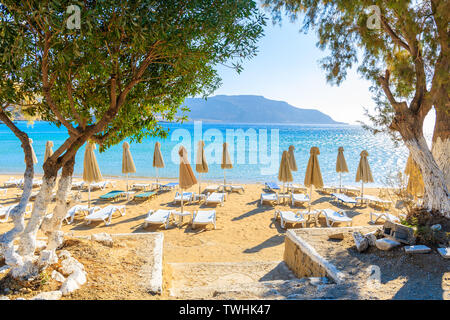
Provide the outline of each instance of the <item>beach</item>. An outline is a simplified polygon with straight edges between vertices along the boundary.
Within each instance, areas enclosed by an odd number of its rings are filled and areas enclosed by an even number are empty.
[[[305,211],[306,207],[297,205],[294,209],[289,203],[272,206],[268,204],[259,205],[260,196],[264,188],[264,184],[242,184],[246,192],[242,193],[235,192],[229,193],[223,206],[207,205],[195,203],[185,204],[184,210],[192,213],[198,210],[216,210],[217,221],[215,231],[210,224],[207,228],[199,227],[193,230],[189,225],[190,217],[184,217],[184,221],[181,227],[170,225],[167,230],[162,226],[157,227],[153,226],[143,227],[144,220],[149,210],[165,209],[180,210],[180,204],[172,204],[177,189],[161,193],[152,199],[144,202],[136,203],[134,201],[98,202],[99,196],[113,190],[126,190],[126,180],[117,178],[106,178],[116,182],[116,186],[100,190],[91,191],[92,205],[104,207],[110,204],[125,205],[127,210],[124,216],[114,215],[110,225],[106,226],[104,222],[96,222],[86,225],[82,216],[77,216],[71,225],[63,223],[62,229],[66,234],[81,235],[86,235],[105,232],[110,234],[152,232],[162,232],[164,236],[164,262],[233,262],[256,261],[279,261],[283,260],[285,229],[281,228],[279,219],[274,221],[275,210]],[[350,207],[336,203],[329,194],[324,194],[313,190],[312,199],[312,209],[320,209],[329,208],[337,210],[345,210],[348,216],[352,218],[354,227],[368,225],[370,212],[382,212],[381,208],[364,206]],[[0,195],[0,205],[9,205],[18,202],[17,194],[21,194],[21,189],[13,188],[8,188],[7,195]],[[326,220],[321,217],[317,226],[311,220],[306,227],[326,227]],[[12,228],[11,218],[8,222],[0,224],[0,234]],[[372,188],[365,188],[365,194],[379,196],[380,188]],[[155,179],[134,179],[129,181],[130,185],[134,183],[152,183]],[[82,190],[82,204],[87,204],[88,196],[87,190]],[[0,186],[9,179],[10,175],[0,175]],[[49,204],[47,212],[51,213],[55,205],[55,200]],[[203,181],[201,185],[203,190],[207,185],[218,183]],[[198,193],[198,185],[194,185],[189,191]],[[397,210],[391,208],[390,212],[397,214]],[[298,223],[294,228],[303,228]],[[72,194],[76,194],[78,190],[72,190]],[[73,181],[82,181],[75,177]],[[334,226],[345,226],[340,223]],[[176,180],[161,180],[167,182]],[[26,224],[29,218],[29,214],[26,218]],[[76,204],[72,202],[69,206]],[[39,175],[34,178],[39,179]]]

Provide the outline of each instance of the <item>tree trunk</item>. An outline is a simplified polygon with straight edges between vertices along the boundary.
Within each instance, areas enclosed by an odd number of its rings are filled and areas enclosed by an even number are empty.
[[[24,180],[22,196],[18,204],[12,210],[9,216],[12,218],[14,227],[9,231],[2,234],[0,238],[1,247],[4,257],[5,263],[12,268],[10,269],[19,268],[23,265],[23,260],[20,255],[17,254],[14,247],[14,241],[23,231],[25,227],[24,219],[26,208],[27,207],[32,190],[32,186],[34,175],[34,166],[31,147],[28,135],[17,128],[2,110],[0,110],[0,118],[13,132],[19,139],[21,142],[22,149],[24,149],[26,169],[24,175]]]
[[[55,250],[62,244],[63,238],[63,233],[61,230],[62,223],[68,209],[67,206],[67,194],[71,188],[73,171],[75,162],[75,158],[73,157],[64,164],[61,176],[58,183],[58,189],[56,195],[56,205],[52,217],[47,221],[42,224],[41,230],[48,235],[48,243],[46,249],[41,254],[39,263],[40,267],[44,267],[57,261],[57,258]]]
[[[443,173],[448,191],[450,188],[450,106],[447,107],[436,108],[436,121],[434,129],[432,144],[432,152],[437,164]]]

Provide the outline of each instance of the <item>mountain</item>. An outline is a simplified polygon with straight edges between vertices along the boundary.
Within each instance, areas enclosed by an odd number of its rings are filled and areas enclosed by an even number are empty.
[[[267,99],[262,96],[248,95],[237,95],[233,96],[223,95],[219,95],[210,97],[206,100],[199,98],[189,98],[185,100],[185,104],[191,111],[187,113],[189,121],[198,120],[209,122],[246,123],[288,123],[311,124],[343,124],[340,122],[336,122],[329,116],[315,109],[305,109],[297,108],[285,102]]]

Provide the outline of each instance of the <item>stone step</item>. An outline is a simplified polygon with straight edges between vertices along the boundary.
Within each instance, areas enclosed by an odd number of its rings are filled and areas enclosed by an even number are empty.
[[[328,283],[328,278],[309,278],[299,279],[292,273],[284,262],[280,261],[270,262],[237,262],[215,263],[170,263],[172,274],[172,280],[169,292],[172,297],[187,299],[303,299],[319,295],[318,288]]]

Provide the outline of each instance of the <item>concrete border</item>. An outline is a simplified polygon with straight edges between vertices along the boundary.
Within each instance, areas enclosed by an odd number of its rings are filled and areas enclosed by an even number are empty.
[[[312,261],[316,263],[323,268],[324,268],[330,278],[338,284],[345,282],[347,275],[343,272],[338,270],[338,268],[333,264],[320,255],[306,240],[296,234],[295,231],[297,229],[291,229],[286,232],[286,237],[298,246],[304,254],[306,254]],[[324,230],[325,234],[331,231],[334,233],[347,232],[351,230],[357,231],[359,229],[367,228],[367,225],[362,227],[347,227],[325,228],[307,228],[310,229],[317,229]],[[299,230],[305,231],[308,229],[300,229]],[[374,227],[375,230],[378,227]]]

